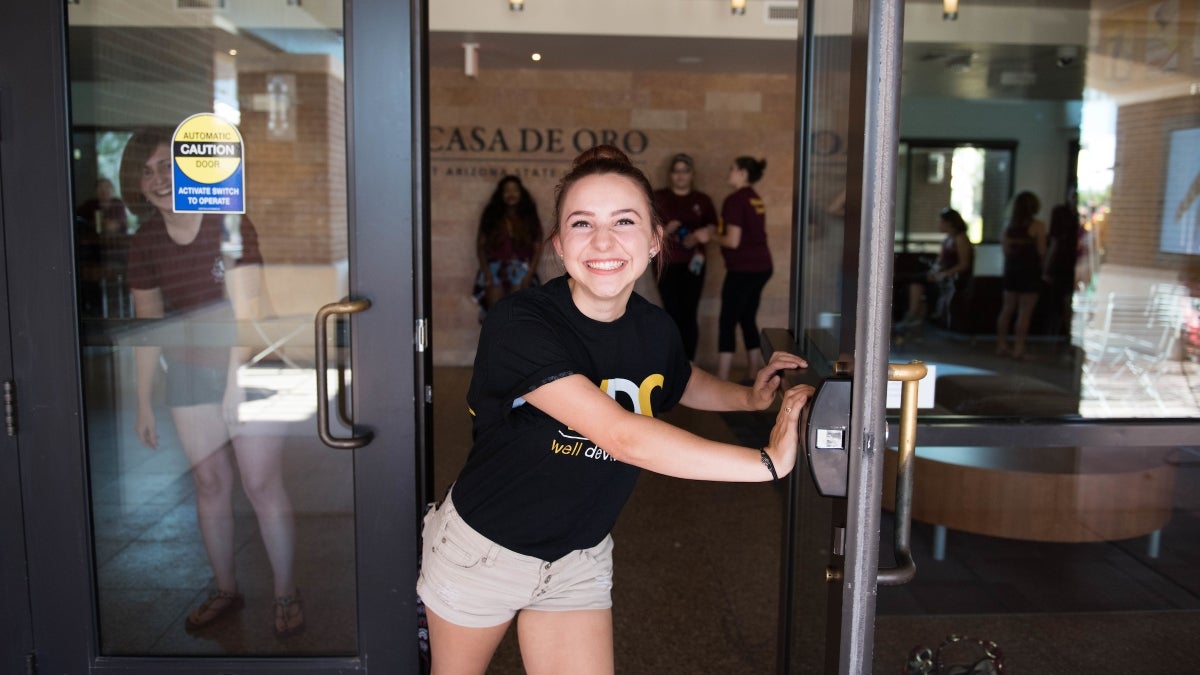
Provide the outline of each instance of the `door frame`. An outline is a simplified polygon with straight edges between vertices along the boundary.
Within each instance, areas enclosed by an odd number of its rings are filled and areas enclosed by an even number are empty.
[[[350,288],[353,297],[370,299],[372,308],[352,319],[353,395],[358,423],[374,432],[373,442],[355,453],[355,528],[359,622],[359,656],[278,659],[101,657],[99,653],[82,396],[71,223],[71,152],[66,53],[66,8],[63,2],[4,3],[0,11],[0,64],[0,101],[0,149],[8,161],[0,167],[0,184],[5,195],[3,241],[14,255],[5,258],[0,277],[9,279],[11,356],[21,403],[19,453],[23,519],[4,509],[6,545],[14,517],[27,535],[29,641],[18,648],[36,655],[38,668],[50,672],[300,672],[419,673],[415,582],[421,505],[426,497],[418,469],[425,455],[427,404],[416,383],[427,380],[428,352],[419,353],[415,318],[428,317],[427,265],[419,262],[417,253],[428,238],[427,142],[422,128],[427,118],[426,3],[422,0],[357,0],[345,3]],[[13,583],[12,571],[3,568],[5,587]]]
[[[866,24],[867,43],[862,66],[865,130],[860,180],[861,212],[857,267],[858,273],[852,373],[854,380],[851,407],[849,477],[842,597],[839,673],[869,673],[872,669],[884,459],[887,445],[886,392],[890,344],[895,208],[901,77],[901,50],[895,48],[903,42],[904,1],[900,0],[870,0]]]
[[[849,368],[854,380],[849,431],[849,478],[846,499],[819,497],[805,468],[790,482],[785,523],[778,671],[784,674],[814,667],[817,660],[808,658],[800,666],[801,652],[824,644],[824,672],[869,673],[872,667],[884,452],[887,438],[886,396],[890,333],[901,64],[903,0],[854,0],[848,85],[850,131],[847,140],[846,198],[839,353],[850,355]],[[798,129],[796,147],[793,271],[805,262],[808,221],[809,140],[813,131],[814,30],[816,0],[805,0],[802,10],[797,89]],[[804,334],[801,319],[810,315],[801,290],[802,279],[793,274],[789,328],[795,342]],[[833,364],[814,364],[813,371],[834,372]],[[835,570],[838,576],[827,576],[826,570]]]
[[[26,553],[21,468],[17,438],[8,428],[8,405],[5,401],[5,429],[0,432],[0,515],[0,586],[0,597],[6,600],[0,604],[0,634],[16,637],[0,641],[0,671],[18,672],[26,667],[26,659],[33,647],[29,592],[26,580]],[[11,328],[9,312],[10,300],[6,271],[8,255],[4,235],[6,218],[3,180],[0,180],[0,299],[5,309],[0,312],[0,380],[8,395],[8,388],[15,386],[10,338]],[[5,144],[1,140],[12,135],[13,130],[5,124],[5,117],[0,114],[0,178],[4,171]],[[8,91],[0,86],[0,110],[4,109]],[[5,80],[0,71],[0,83]],[[0,36],[7,32],[0,28]],[[6,13],[0,10],[0,18]]]

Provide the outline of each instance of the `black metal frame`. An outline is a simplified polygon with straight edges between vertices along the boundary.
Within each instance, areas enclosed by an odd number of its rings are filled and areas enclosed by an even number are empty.
[[[416,316],[428,316],[428,207],[426,123],[426,1],[359,0],[345,2],[346,12],[351,294],[372,300],[372,310],[354,318],[352,358],[360,366],[353,381],[356,419],[374,432],[375,442],[355,452],[356,528],[360,656],[347,658],[123,658],[99,656],[96,615],[82,397],[71,222],[70,128],[67,98],[65,7],[61,2],[16,2],[0,5],[0,155],[0,185],[5,193],[2,245],[21,254],[3,258],[9,287],[8,315],[0,320],[0,374],[17,382],[22,405],[17,453],[6,436],[0,478],[0,542],[5,546],[0,583],[6,594],[0,624],[6,636],[0,669],[24,673],[28,653],[40,672],[202,673],[227,672],[346,673],[350,672],[419,673],[415,583],[420,502],[425,498],[418,476],[428,440],[427,409],[409,417],[395,412],[412,408],[428,371],[428,353],[418,355],[413,328]],[[17,562],[9,541],[18,541],[27,533],[27,553]],[[395,358],[410,348],[415,358]],[[20,473],[6,470],[18,460]]]

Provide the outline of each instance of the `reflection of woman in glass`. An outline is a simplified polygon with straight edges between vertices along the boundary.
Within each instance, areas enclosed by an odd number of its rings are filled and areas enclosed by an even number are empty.
[[[997,355],[1009,355],[1018,360],[1027,359],[1025,344],[1038,298],[1042,276],[1041,261],[1047,252],[1047,232],[1045,224],[1035,218],[1040,208],[1040,201],[1033,193],[1026,191],[1018,194],[1014,199],[1008,224],[1002,234],[1002,248],[1004,259],[1002,283],[1003,295],[1002,307],[997,319]],[[1009,352],[1007,335],[1015,313],[1016,317],[1012,350]]]
[[[509,175],[500,180],[481,216],[476,245],[479,268],[475,288],[475,297],[485,312],[506,295],[537,283],[536,271],[542,249],[542,231],[535,202],[518,177]]]
[[[956,292],[962,290],[971,279],[973,268],[973,249],[966,233],[967,227],[961,215],[954,209],[944,207],[939,214],[939,227],[944,236],[938,258],[931,269],[919,279],[912,280],[909,285],[909,308],[903,323],[907,326],[921,326],[928,313],[928,297],[935,296],[940,315],[945,313]]]
[[[245,604],[236,579],[232,499],[236,473],[255,512],[274,575],[275,634],[283,638],[303,631],[305,624],[302,604],[292,576],[295,521],[282,476],[282,445],[277,434],[250,433],[254,427],[238,423],[238,407],[245,395],[238,383],[238,368],[246,359],[246,350],[235,346],[234,335],[216,335],[218,327],[231,325],[230,320],[258,317],[262,261],[254,228],[246,217],[240,220],[241,258],[226,258],[221,249],[224,215],[173,212],[171,136],[163,131],[142,131],[131,137],[121,163],[121,184],[127,188],[126,201],[141,223],[131,242],[128,276],[136,317],[143,319],[168,318],[196,337],[194,343],[136,347],[137,411],[135,429],[141,443],[157,450],[159,439],[151,396],[161,357],[166,363],[165,400],[182,447],[192,465],[199,526],[216,584],[206,600],[186,616],[185,626],[190,632],[201,631],[232,615]]]

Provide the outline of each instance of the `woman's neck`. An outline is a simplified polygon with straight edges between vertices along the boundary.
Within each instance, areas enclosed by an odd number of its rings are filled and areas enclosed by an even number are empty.
[[[199,231],[203,213],[181,213],[160,210],[167,231],[172,240],[181,245],[191,244]]]
[[[618,296],[603,298],[593,295],[581,284],[575,279],[569,277],[567,281],[572,297],[572,301],[583,315],[593,320],[605,323],[615,321],[624,315],[633,291],[632,285]]]

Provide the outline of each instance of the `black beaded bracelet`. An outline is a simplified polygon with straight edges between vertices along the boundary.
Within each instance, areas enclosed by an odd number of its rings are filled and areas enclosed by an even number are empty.
[[[766,451],[765,446],[760,452],[761,462],[770,472],[773,480],[778,480],[779,478],[776,470],[771,459]]]

